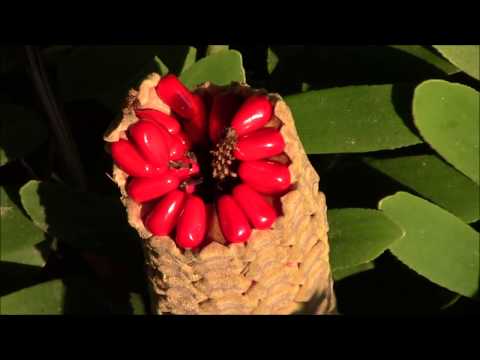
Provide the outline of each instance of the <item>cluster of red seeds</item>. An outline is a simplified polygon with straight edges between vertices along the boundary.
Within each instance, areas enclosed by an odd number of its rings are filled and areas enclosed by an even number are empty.
[[[291,182],[288,165],[271,159],[283,153],[285,144],[279,129],[265,126],[272,117],[272,104],[266,95],[254,95],[244,99],[230,92],[219,93],[211,99],[211,106],[207,106],[208,102],[198,94],[190,92],[173,74],[161,78],[155,90],[160,99],[172,109],[172,116],[153,109],[135,109],[136,115],[140,120],[128,128],[127,134],[128,140],[122,139],[111,144],[112,157],[118,166],[129,175],[126,191],[134,201],[144,204],[147,211],[143,219],[145,227],[152,233],[159,236],[173,235],[178,246],[188,249],[196,248],[203,242],[209,229],[209,213],[202,186],[215,189],[213,199],[221,230],[226,240],[233,243],[247,241],[253,228],[266,229],[271,227],[279,214],[271,200],[288,191]]]

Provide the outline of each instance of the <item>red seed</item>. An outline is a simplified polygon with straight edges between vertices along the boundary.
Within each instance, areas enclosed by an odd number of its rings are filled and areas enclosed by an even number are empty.
[[[178,79],[175,75],[169,74],[162,78],[156,86],[156,92],[160,99],[164,102],[176,113],[183,117],[188,119],[192,118],[195,112],[195,101],[192,94]]]
[[[290,175],[288,166],[272,161],[247,161],[245,162],[241,162],[238,170],[239,176],[243,181],[257,191],[264,194],[275,194],[280,193],[288,189],[290,185]]]
[[[271,227],[277,218],[276,210],[259,194],[249,186],[245,184],[240,184],[233,189],[233,196],[237,203],[244,212],[252,225],[258,229],[267,229]]]
[[[282,136],[278,130],[271,128],[264,128],[243,136],[238,139],[234,153],[234,155],[237,159],[247,161],[258,160],[263,159],[280,154],[284,151],[285,143]]]
[[[144,159],[148,162],[159,167],[168,167],[169,154],[168,143],[170,135],[164,130],[152,122],[146,121],[139,121],[131,126],[129,129],[129,134],[136,147]]]
[[[207,215],[205,203],[201,198],[195,195],[187,195],[187,197],[183,211],[179,219],[177,226],[176,242],[178,246],[187,249],[192,249],[198,247],[203,242],[206,233]]]
[[[178,136],[182,144],[188,149],[190,149],[191,145],[191,143],[187,135],[183,132],[179,132],[179,133],[175,135]]]
[[[184,124],[185,131],[192,143],[196,145],[198,144],[202,145],[206,144],[207,122],[206,110],[205,105],[202,98],[197,94],[193,94],[193,98],[194,108],[193,114],[191,118],[187,118]]]
[[[230,126],[236,131],[237,136],[241,136],[263,127],[270,119],[272,115],[272,106],[267,96],[261,95],[256,95],[248,98],[235,115]]]
[[[187,183],[185,186],[185,187],[184,191],[188,194],[193,194],[195,192],[196,188],[196,187],[195,183]]]
[[[251,233],[251,228],[245,215],[232,196],[228,195],[222,195],[217,202],[217,211],[222,232],[226,240],[231,243],[236,243],[245,242],[249,237]]]
[[[127,186],[127,193],[135,202],[140,203],[148,201],[162,196],[178,187],[181,182],[175,174],[169,171],[163,176],[156,178],[135,178],[130,181]]]
[[[158,199],[154,199],[154,200],[147,202],[145,202],[141,204],[140,217],[144,223],[146,218],[149,214],[158,201]]]
[[[111,144],[111,151],[112,157],[118,167],[119,167],[129,175],[139,177],[156,177],[164,174],[167,170],[166,166],[158,167],[154,166],[146,161],[132,144],[128,140],[120,139],[120,140]]]
[[[188,178],[193,175],[197,174],[200,172],[200,168],[197,162],[190,158],[185,156],[177,162],[181,163],[179,168],[171,167],[170,170],[172,172],[182,181]]]
[[[220,140],[226,128],[230,122],[237,111],[242,101],[241,97],[235,94],[231,93],[223,93],[225,94],[220,94],[214,97],[212,107],[209,118],[209,136],[212,142],[215,144]]]
[[[177,134],[181,129],[179,122],[172,116],[170,116],[160,111],[152,109],[137,109],[135,112],[137,117],[141,120],[151,121],[159,125],[161,125],[171,134]]]
[[[185,193],[179,190],[174,190],[160,200],[158,202],[146,218],[145,225],[148,230],[155,235],[160,236],[164,236],[170,234],[176,224],[183,206],[186,195]]]
[[[169,150],[169,154],[170,160],[171,160],[175,161],[180,160],[185,157],[185,154],[188,150],[190,146],[186,137],[181,131],[180,133],[173,135],[170,136],[170,140],[168,144]]]

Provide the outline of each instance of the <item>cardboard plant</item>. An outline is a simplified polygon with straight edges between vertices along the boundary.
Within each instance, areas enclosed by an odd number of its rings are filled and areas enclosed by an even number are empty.
[[[13,94],[3,93],[0,108],[0,171],[5,182],[0,187],[0,273],[0,310],[1,314],[144,313],[165,314],[386,314],[465,313],[478,307],[480,268],[479,83],[478,64],[480,46],[301,46],[245,47],[245,69],[241,52],[226,45],[210,45],[198,51],[194,46],[68,46],[41,48],[28,46],[19,53],[27,57],[0,75]],[[7,48],[0,57],[22,60]],[[32,79],[22,75],[26,59]],[[51,79],[45,72],[46,65],[58,75]],[[104,132],[119,111],[122,115]],[[38,99],[31,96],[32,80]],[[323,191],[329,199],[327,213]],[[128,93],[126,105],[119,105]],[[143,284],[148,279],[150,291]]]
[[[311,299],[319,299],[316,313],[332,313],[336,307],[329,261],[328,227],[325,197],[319,190],[319,177],[310,163],[298,136],[292,114],[281,96],[252,88],[246,84],[233,82],[225,87],[206,82],[190,91],[172,73],[163,77],[152,72],[137,89],[130,91],[120,120],[115,122],[105,134],[105,141],[114,161],[112,178],[119,187],[130,225],[136,229],[143,245],[150,288],[152,311],[159,314],[290,314],[301,310]]]

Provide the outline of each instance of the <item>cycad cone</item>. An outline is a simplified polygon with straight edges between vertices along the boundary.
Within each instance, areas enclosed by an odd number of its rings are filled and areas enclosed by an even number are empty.
[[[177,248],[173,239],[167,236],[152,236],[140,220],[141,206],[129,198],[125,190],[127,174],[114,165],[113,170],[113,179],[119,187],[122,195],[121,200],[127,209],[129,222],[138,232],[141,237],[146,261],[146,270],[150,286],[152,312],[159,314],[286,314],[301,312],[327,314],[335,312],[336,304],[329,262],[328,228],[325,195],[318,191],[319,178],[307,157],[297,133],[291,112],[279,95],[268,94],[274,105],[274,121],[282,122],[281,132],[286,143],[285,152],[291,160],[290,171],[295,189],[281,197],[283,215],[278,218],[271,230],[254,230],[246,244],[226,244],[216,222],[211,227],[206,240],[207,245],[199,251],[183,251]],[[111,142],[126,137],[125,132],[129,126],[137,121],[133,107],[154,109],[170,114],[170,108],[160,100],[154,89],[161,77],[155,73],[148,76],[141,84],[138,91],[131,90],[122,118],[107,131],[104,141]],[[243,95],[266,94],[264,90],[255,90],[244,84],[233,84],[228,88]],[[197,92],[205,91],[215,93],[224,88],[205,83],[197,88]]]

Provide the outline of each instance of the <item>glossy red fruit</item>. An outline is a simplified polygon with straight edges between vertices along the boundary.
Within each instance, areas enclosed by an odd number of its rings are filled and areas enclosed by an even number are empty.
[[[184,191],[188,194],[193,194],[195,192],[196,188],[196,184],[194,183],[189,183],[185,185],[185,187]]]
[[[177,245],[185,249],[193,249],[199,246],[203,241],[206,235],[207,219],[207,213],[204,201],[199,197],[195,195],[187,195],[187,197],[183,211],[180,216],[177,226],[176,241]]]
[[[137,117],[141,120],[151,121],[157,124],[162,126],[171,134],[177,134],[181,129],[179,122],[172,116],[170,116],[160,111],[152,109],[137,109],[135,112]]]
[[[170,136],[170,140],[168,144],[169,150],[169,154],[170,160],[176,161],[183,159],[190,146],[188,141],[185,135],[181,132]]]
[[[192,117],[188,118],[184,121],[184,125],[185,131],[192,143],[196,145],[199,144],[205,144],[207,140],[206,138],[207,130],[207,117],[205,105],[202,98],[197,94],[193,94],[194,111]]]
[[[162,78],[156,86],[156,91],[159,98],[169,106],[172,110],[174,112],[185,118],[189,119],[193,117],[195,112],[195,101],[192,94],[179,80],[175,75],[169,74]]]
[[[239,177],[247,184],[257,191],[264,194],[275,194],[283,192],[289,188],[291,179],[288,166],[286,165],[271,161],[244,161],[246,162],[241,162],[238,171]]]
[[[153,122],[145,121],[139,121],[131,126],[128,131],[131,139],[142,156],[146,161],[158,167],[168,167],[169,155],[168,143],[170,135],[164,130],[160,129],[160,127]]]
[[[271,228],[277,217],[275,209],[258,193],[249,186],[245,184],[240,184],[234,188],[232,195],[237,203],[246,215],[251,224],[256,228],[261,230]]]
[[[241,97],[235,94],[231,93],[223,93],[225,94],[220,94],[214,97],[211,111],[209,117],[209,136],[212,142],[215,144],[220,140],[226,128],[230,122],[237,111],[242,101]]]
[[[239,160],[248,161],[264,159],[273,156],[283,153],[285,143],[282,136],[278,130],[271,128],[264,128],[243,136],[238,139],[234,153],[235,158]]]
[[[228,195],[222,195],[217,202],[217,210],[220,226],[223,234],[226,240],[231,243],[236,243],[245,242],[249,237],[252,230],[246,216],[241,209],[232,196]]]
[[[179,178],[173,173],[169,171],[164,175],[157,178],[135,178],[130,181],[127,186],[127,193],[135,202],[140,203],[148,201],[162,196],[178,187],[180,182]]]
[[[174,136],[177,136],[180,140],[183,145],[187,148],[187,150],[191,148],[191,142],[188,137],[185,133],[181,131],[177,134]]]
[[[140,217],[144,223],[146,218],[149,214],[158,201],[158,199],[154,199],[154,200],[142,203],[141,209],[140,212]]]
[[[170,171],[172,172],[182,181],[188,178],[193,175],[197,174],[200,172],[200,168],[197,162],[192,159],[188,157],[184,157],[177,162],[181,163],[178,168],[172,167],[171,167]]]
[[[235,130],[238,137],[263,127],[270,119],[272,115],[272,106],[267,96],[263,95],[256,95],[250,97],[245,101],[232,119],[231,127]]]
[[[146,161],[132,144],[128,140],[120,139],[120,140],[111,144],[111,153],[113,159],[117,165],[119,167],[129,175],[139,177],[157,177],[163,174],[167,171],[167,167],[156,167]]]
[[[160,236],[164,236],[170,234],[177,222],[183,206],[186,195],[185,193],[179,190],[174,190],[168,194],[157,203],[146,218],[145,225],[148,230],[155,235]]]

